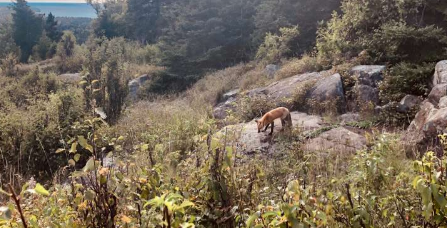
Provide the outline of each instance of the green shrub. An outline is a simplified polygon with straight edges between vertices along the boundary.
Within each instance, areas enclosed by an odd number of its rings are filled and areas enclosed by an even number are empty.
[[[319,58],[309,55],[305,54],[299,59],[295,59],[295,58],[288,60],[281,65],[281,67],[275,75],[275,80],[280,80],[289,77],[309,72],[317,72],[322,70],[325,68],[325,64]]]
[[[48,58],[52,58],[53,56],[56,52],[56,44],[53,42],[43,33],[39,41],[33,48],[33,55],[32,55],[34,60],[39,61],[44,60]]]
[[[71,31],[66,31],[57,45],[56,54],[56,58],[57,58],[56,62],[57,68],[60,73],[73,72],[71,73],[79,72],[82,68],[83,63],[84,63],[86,54],[82,47],[78,46],[76,43],[76,38]]]
[[[292,41],[296,39],[299,35],[298,26],[288,28],[279,28],[280,35],[274,35],[269,33],[265,36],[264,43],[260,45],[256,54],[256,59],[260,60],[266,63],[276,63],[280,61],[282,57],[284,57],[291,50],[289,46]]]
[[[446,29],[442,19],[433,21],[429,18],[444,18],[446,13],[438,9],[444,6],[439,2],[433,2],[428,0],[418,1],[409,0],[395,1],[368,0],[364,1],[356,0],[342,0],[341,14],[335,12],[330,21],[319,29],[317,42],[316,46],[320,57],[331,60],[334,65],[339,64],[358,55],[361,51],[366,50],[370,53],[374,62],[393,62],[406,61],[415,63],[433,61],[437,59],[442,59],[445,54],[444,49],[447,45],[445,33]]]
[[[424,96],[428,95],[428,89],[429,81],[432,76],[434,72],[434,68],[435,64],[433,63],[414,64],[412,63],[403,62],[386,70],[384,77],[384,80],[380,86],[380,99],[386,103],[392,101],[400,101],[405,95],[410,94],[418,96]]]
[[[8,77],[16,76],[17,74],[17,69],[16,67],[19,62],[19,60],[17,56],[15,54],[11,53],[4,57],[6,58],[0,60],[1,64],[0,66],[1,74]]]

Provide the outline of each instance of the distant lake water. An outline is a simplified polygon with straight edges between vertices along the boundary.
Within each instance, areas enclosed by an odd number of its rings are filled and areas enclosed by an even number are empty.
[[[39,13],[43,13],[47,16],[50,12],[57,17],[77,17],[96,18],[96,14],[94,9],[86,3],[46,3],[28,2],[28,5],[34,10]],[[0,2],[0,7],[6,7],[12,4],[5,2]]]

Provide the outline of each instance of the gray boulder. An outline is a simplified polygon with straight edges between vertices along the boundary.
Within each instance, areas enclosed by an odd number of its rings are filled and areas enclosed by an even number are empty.
[[[357,101],[360,104],[365,104],[372,103],[373,105],[377,105],[379,102],[380,101],[379,96],[379,91],[377,88],[367,85],[359,84],[354,87],[354,91],[356,95]]]
[[[227,116],[227,112],[230,111],[235,111],[236,106],[235,105],[235,104],[237,101],[236,97],[231,97],[227,99],[227,100],[220,103],[215,106],[213,110],[213,114],[214,118],[219,119],[225,119]]]
[[[337,73],[330,76],[325,77],[321,79],[316,83],[314,87],[308,95],[307,97],[311,99],[315,99],[318,101],[332,100],[336,100],[339,99],[343,103],[345,99],[343,91],[343,85],[340,74]]]
[[[428,96],[428,100],[435,105],[437,105],[440,99],[445,96],[447,95],[447,83],[442,83],[444,84],[438,84],[434,86]]]
[[[397,107],[397,111],[403,113],[409,112],[411,110],[415,108],[422,103],[422,98],[417,96],[411,95],[407,95],[398,103]]]
[[[378,85],[383,79],[383,73],[385,70],[385,66],[379,65],[361,65],[351,68],[351,75],[355,78],[356,82],[352,90],[354,92],[354,96],[348,101],[350,105],[353,105],[354,110],[359,110],[363,107],[360,106],[372,104],[372,105],[376,106],[380,103]]]
[[[346,125],[348,123],[356,122],[360,120],[360,115],[358,113],[354,113],[348,112],[350,113],[346,113],[340,116],[339,119],[341,125]]]
[[[447,60],[444,60],[437,63],[435,68],[435,72],[433,76],[432,83],[433,86],[435,86],[439,84],[447,83]]]
[[[307,73],[298,75],[281,80],[272,83],[265,87],[258,88],[248,91],[247,95],[252,98],[257,97],[262,97],[266,96],[274,101],[278,101],[284,99],[290,98],[296,93],[298,89],[303,88],[306,84],[313,85],[325,77],[326,72],[314,72],[312,73]]]
[[[278,65],[272,64],[270,64],[265,67],[265,74],[266,74],[268,78],[272,78],[274,77],[276,73],[280,68]]]
[[[339,74],[331,74],[326,71],[324,72],[319,72],[307,73],[298,75],[278,81],[274,82],[267,86],[250,90],[244,94],[252,99],[265,98],[272,102],[277,106],[282,106],[295,96],[301,90],[305,90],[306,100],[315,100],[319,102],[330,101],[337,101],[337,105],[340,110],[343,110],[345,106],[345,99],[343,91],[343,85]],[[226,110],[234,110],[234,104],[244,97],[240,96],[235,96],[234,99],[230,99],[217,104],[214,109],[215,118],[221,119],[225,117]]]
[[[225,93],[222,95],[222,99],[223,101],[227,101],[228,99],[236,97],[240,91],[239,89],[235,89],[230,91],[229,91]]]
[[[302,149],[307,151],[320,152],[326,152],[349,153],[354,153],[359,150],[365,149],[367,143],[366,138],[362,135],[355,132],[351,131],[344,127],[338,127],[325,132],[316,137],[309,140],[303,145]]]
[[[147,81],[150,79],[150,76],[146,74],[144,74],[130,81],[129,81],[128,85],[129,89],[129,96],[131,99],[135,99],[137,96],[138,91],[141,86]]]
[[[407,155],[414,155],[418,153],[422,153],[428,150],[442,151],[443,149],[439,143],[438,135],[446,132],[447,124],[447,83],[442,83],[442,75],[444,71],[439,71],[439,65],[443,65],[438,63],[437,67],[439,79],[434,81],[435,85],[428,96],[428,98],[421,103],[419,110],[415,117],[402,137],[402,142],[406,149]]]
[[[441,108],[446,108],[447,106],[447,96],[443,96],[445,97],[441,97],[440,101],[439,99],[438,107]]]
[[[273,139],[282,129],[281,121],[278,118],[275,122],[275,126],[273,136],[269,136],[270,128],[265,132],[258,133],[257,126],[256,122],[254,120],[247,123],[243,123],[235,125],[228,126],[221,130],[217,135],[222,135],[226,132],[226,137],[233,137],[238,139],[238,143],[239,151],[245,154],[261,153],[265,153],[274,152],[273,150],[275,149]],[[321,128],[323,125],[323,121],[321,117],[298,112],[291,112],[293,126],[297,127],[303,132],[315,130]]]
[[[77,82],[81,81],[82,77],[81,77],[80,73],[65,73],[67,74],[62,74],[57,77],[62,80],[64,82]]]
[[[383,80],[383,73],[385,69],[385,66],[381,65],[359,65],[352,68],[351,72],[357,80],[358,84],[371,86],[372,87],[377,87],[379,82]]]

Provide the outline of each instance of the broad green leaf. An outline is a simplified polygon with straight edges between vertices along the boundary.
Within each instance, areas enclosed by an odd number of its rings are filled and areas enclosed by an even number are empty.
[[[49,196],[50,194],[41,184],[37,183],[35,188],[34,189],[36,192],[37,193],[44,196]]]
[[[166,195],[167,194],[165,194],[160,197],[156,196],[156,197],[150,200],[145,204],[144,203],[144,207],[150,206],[150,205],[152,206],[159,207],[164,205],[164,199]]]
[[[76,153],[77,151],[76,146],[77,148],[78,143],[77,142],[73,142],[71,145],[71,149],[70,149],[69,153]]]
[[[258,217],[259,219],[260,213],[261,212],[256,212],[254,213],[250,216],[246,222],[246,227],[249,228],[253,226],[254,222]]]
[[[269,211],[271,212],[267,212],[262,215],[262,217],[267,218],[278,216],[280,216],[280,212],[274,211]]]
[[[423,203],[426,207],[429,203],[431,203],[432,198],[431,197],[431,188],[427,186],[423,186],[421,189],[421,194]]]
[[[81,156],[80,154],[75,154],[73,159],[74,159],[75,162],[78,162]]]
[[[78,83],[78,84],[83,87],[84,86],[85,86],[89,83],[87,81],[83,80]]]
[[[440,208],[445,208],[446,204],[447,206],[447,201],[445,197],[443,195],[439,194],[439,186],[435,184],[431,184],[432,191],[433,195],[433,197],[435,200],[440,206]]]
[[[179,206],[175,207],[176,210],[182,209],[188,207],[194,206],[194,203],[191,202],[187,200],[186,200]]]
[[[84,136],[78,136],[78,141],[80,145],[84,148],[88,150],[92,153],[93,153],[93,147],[89,144],[88,143]]]
[[[89,172],[94,170],[95,166],[95,162],[93,157],[91,157],[87,162],[83,169],[84,172]]]
[[[55,151],[56,154],[64,152],[66,150],[64,148],[60,148]]]
[[[27,190],[29,186],[29,182],[28,182],[26,183],[22,186],[22,187],[20,195],[24,195],[22,194]]]

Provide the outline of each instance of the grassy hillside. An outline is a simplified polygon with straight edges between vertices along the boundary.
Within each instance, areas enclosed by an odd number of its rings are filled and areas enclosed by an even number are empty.
[[[92,2],[99,13],[95,20],[59,18],[40,18],[31,11],[25,1],[19,0],[16,18],[0,27],[0,227],[216,227],[220,228],[251,227],[447,227],[446,149],[447,105],[447,62],[438,62],[447,58],[447,5],[440,1],[323,0],[245,0],[188,0],[151,1],[139,0]],[[288,106],[293,123],[287,129],[277,120],[272,136],[253,121],[277,106]],[[221,116],[216,115],[216,108],[221,108]]]

